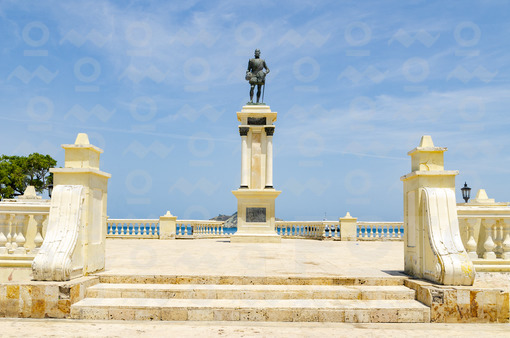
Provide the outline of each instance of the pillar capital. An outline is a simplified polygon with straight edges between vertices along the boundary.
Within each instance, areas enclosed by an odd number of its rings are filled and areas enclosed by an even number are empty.
[[[240,126],[239,128],[239,132],[241,137],[246,136],[247,136],[250,128],[248,127],[244,127]]]
[[[273,136],[275,129],[275,127],[273,126],[267,126],[264,128],[267,136]]]

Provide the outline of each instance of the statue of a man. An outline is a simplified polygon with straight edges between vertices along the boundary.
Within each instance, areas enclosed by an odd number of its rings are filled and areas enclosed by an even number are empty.
[[[258,104],[260,99],[261,93],[261,86],[265,84],[265,77],[270,71],[266,64],[265,60],[260,59],[260,50],[256,48],[254,55],[256,57],[249,60],[248,67],[246,73],[246,80],[248,80],[251,86],[250,93],[250,103],[253,103],[253,99],[255,84],[257,87],[257,102]]]

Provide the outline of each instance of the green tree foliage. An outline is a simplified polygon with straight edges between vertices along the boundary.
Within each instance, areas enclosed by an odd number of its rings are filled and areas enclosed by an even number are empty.
[[[53,175],[48,171],[58,163],[49,155],[42,155],[38,153],[33,153],[28,156],[12,156],[2,155],[0,158],[0,196],[3,198],[12,198],[16,196],[22,195],[27,186],[31,185],[35,187],[36,191],[40,193],[47,189],[49,185],[53,183]]]

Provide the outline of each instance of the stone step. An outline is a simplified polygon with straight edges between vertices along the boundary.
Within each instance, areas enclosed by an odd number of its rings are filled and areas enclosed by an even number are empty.
[[[172,298],[185,299],[269,299],[346,299],[377,300],[387,299],[400,300],[415,300],[415,291],[404,286],[364,286],[354,285],[350,286],[336,285],[222,285],[200,284],[149,284],[101,283],[87,288],[87,297],[100,298],[151,298],[168,299]]]
[[[164,299],[142,298],[85,298],[71,306],[71,317],[76,319],[149,320],[155,320],[182,321],[186,320],[207,321],[286,321],[309,322],[378,322],[430,322],[430,309],[417,301],[411,300],[344,300],[322,299],[289,299],[267,300],[229,299]]]
[[[258,285],[356,285],[379,286],[394,285],[404,285],[404,280],[409,278],[401,273],[394,276],[366,277],[349,277],[337,276],[333,277],[323,276],[310,277],[296,276],[204,276],[190,275],[192,276],[174,275],[122,275],[101,273],[97,275],[100,279],[100,283],[117,283],[140,284],[206,284],[229,285],[247,285],[251,284]]]

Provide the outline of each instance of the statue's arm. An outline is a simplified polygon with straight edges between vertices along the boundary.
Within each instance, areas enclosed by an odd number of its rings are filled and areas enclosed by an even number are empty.
[[[251,68],[250,65],[250,61],[248,61],[248,65],[246,73],[250,72]]]
[[[266,73],[267,75],[270,71],[268,67],[267,66],[266,62],[264,60],[264,68],[266,69]]]

